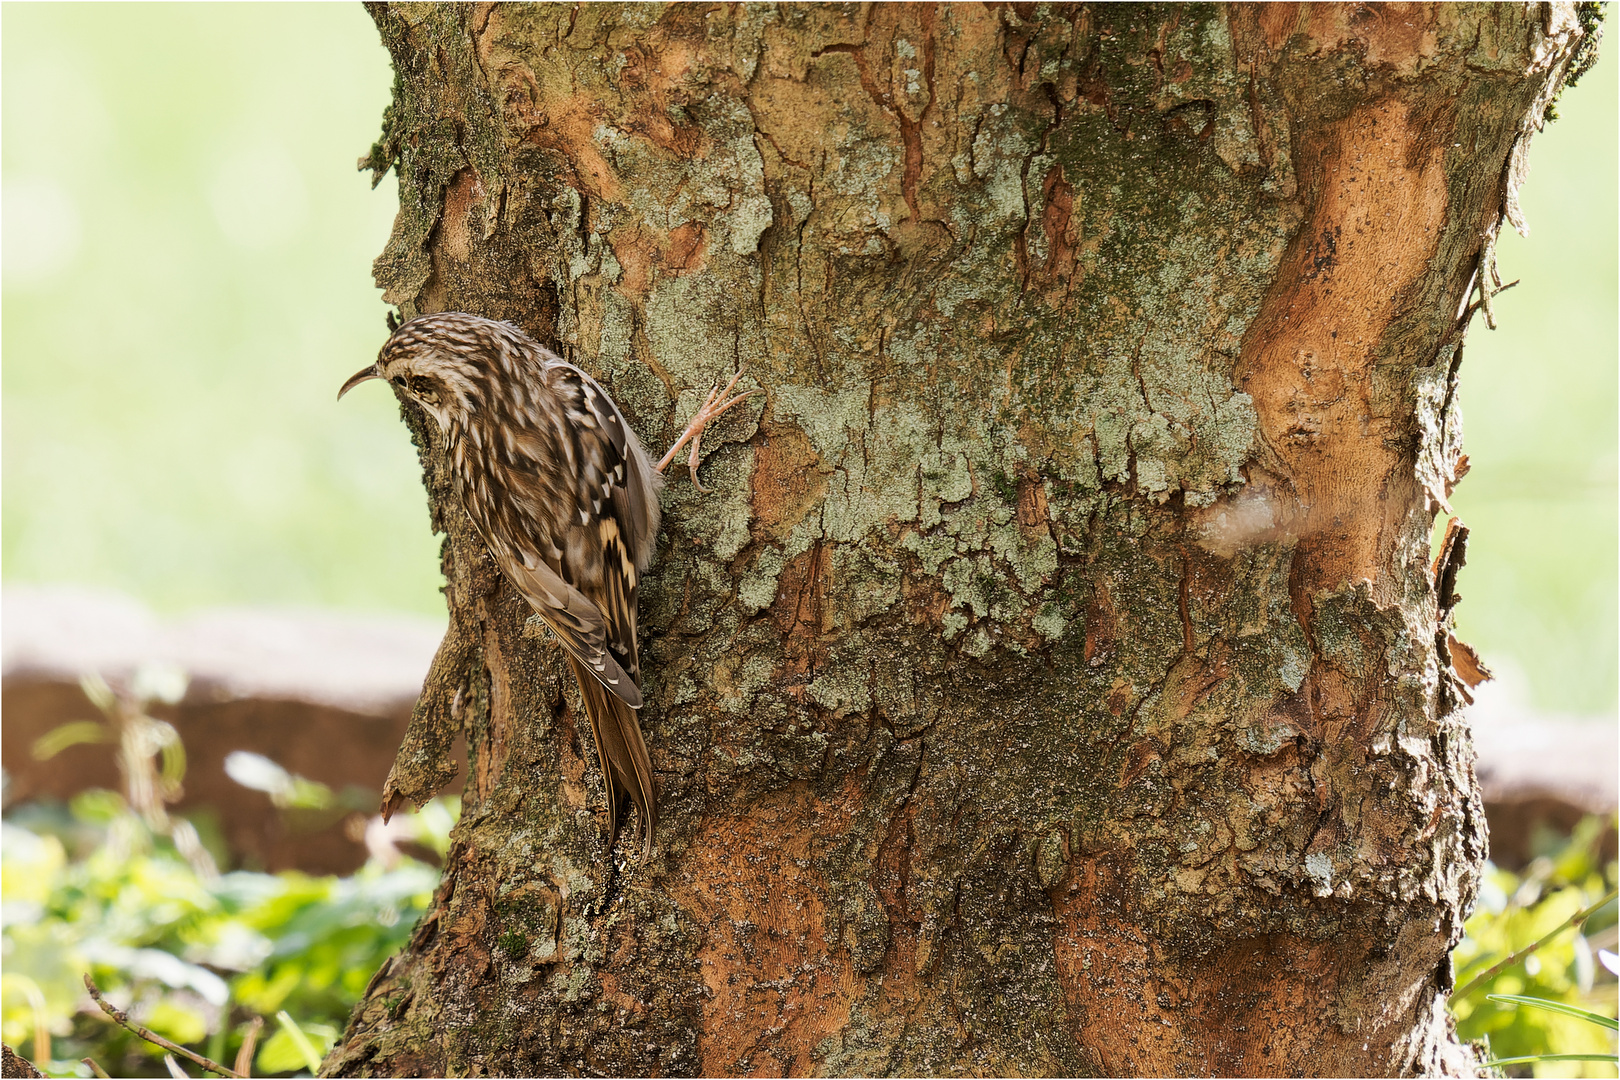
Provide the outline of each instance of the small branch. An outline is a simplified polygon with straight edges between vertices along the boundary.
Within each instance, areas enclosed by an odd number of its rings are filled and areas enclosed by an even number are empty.
[[[1461,317],[1462,324],[1465,330],[1475,313],[1483,311],[1488,329],[1495,331],[1497,326],[1493,304],[1494,297],[1519,284],[1518,279],[1503,285],[1499,274],[1495,249],[1495,234],[1488,232],[1482,235],[1483,244],[1479,257],[1474,279],[1480,298],[1462,308]]]
[[[122,1027],[144,1040],[174,1053],[180,1054],[206,1070],[236,1080],[243,1080],[241,1074],[176,1044],[130,1020],[126,1013],[107,1002],[90,976],[87,972],[84,976],[84,982],[91,997],[104,1012]]]
[[[1494,311],[1490,308],[1485,298],[1474,301],[1466,307],[1464,322],[1471,321],[1472,316],[1483,308],[1485,308],[1488,329],[1495,330]],[[1487,294],[1490,298],[1501,294],[1520,284],[1520,280],[1516,279]]]
[[[250,1077],[252,1073],[252,1066],[257,1039],[264,1025],[263,1017],[254,1016],[244,1038],[234,1062],[235,1070],[241,1077]]]
[[[1460,999],[1479,986],[1487,982],[1501,971],[1523,960],[1567,929],[1577,928],[1601,908],[1615,900],[1619,890],[1610,890],[1605,896],[1589,907],[1579,911],[1541,938],[1522,949],[1514,952],[1471,979],[1451,995],[1451,999]]]
[[[90,1070],[92,1075],[100,1080],[111,1080],[109,1074],[92,1058],[87,1057],[81,1059],[81,1063],[87,1066]]]
[[[1493,296],[1493,284],[1500,290],[1501,284],[1497,269],[1497,262],[1495,252],[1495,231],[1486,234],[1484,247],[1480,259],[1479,275],[1480,299],[1488,328],[1495,331],[1496,324],[1492,302]]]

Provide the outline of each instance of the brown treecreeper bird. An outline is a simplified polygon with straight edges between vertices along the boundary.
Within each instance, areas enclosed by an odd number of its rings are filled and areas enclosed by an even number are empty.
[[[596,381],[510,324],[456,311],[419,316],[400,325],[380,351],[377,361],[345,381],[338,397],[366,379],[385,379],[437,421],[461,502],[501,571],[566,649],[592,727],[608,799],[609,843],[617,832],[619,805],[627,793],[641,816],[643,857],[650,853],[657,812],[651,765],[635,713],[642,705],[637,639],[637,582],[654,555],[663,469],[689,440],[691,477],[697,487],[698,442],[706,424],[759,389],[728,397],[742,372],[709,396],[664,459],[654,466],[618,408]]]

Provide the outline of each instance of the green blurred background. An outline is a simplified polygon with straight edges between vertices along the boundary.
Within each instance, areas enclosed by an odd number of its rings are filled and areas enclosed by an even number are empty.
[[[368,267],[384,244],[396,205],[392,177],[374,192],[353,164],[375,138],[392,81],[386,54],[360,5],[11,5],[3,6],[4,355],[3,574],[5,582],[70,583],[130,592],[163,612],[217,604],[312,605],[442,615],[435,541],[429,534],[415,457],[389,394],[358,394],[334,403],[340,381],[371,359],[387,331]],[[1534,235],[1501,241],[1502,274],[1525,282],[1496,301],[1501,329],[1491,334],[1478,319],[1466,350],[1463,399],[1473,469],[1453,501],[1473,531],[1459,614],[1463,633],[1543,711],[1612,716],[1617,700],[1617,291],[1617,64],[1606,58],[1558,105],[1562,119],[1536,139],[1524,202]]]
[[[414,451],[387,393],[334,398],[342,379],[373,359],[388,330],[369,266],[387,238],[397,203],[392,176],[374,192],[354,164],[377,135],[393,82],[387,54],[360,4],[10,4],[3,6],[3,86],[3,570],[5,582],[75,583],[126,591],[166,611],[221,604],[323,605],[440,614],[436,542],[430,534]]]

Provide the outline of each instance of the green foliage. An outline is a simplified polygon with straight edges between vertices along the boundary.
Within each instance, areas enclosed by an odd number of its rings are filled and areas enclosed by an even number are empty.
[[[1613,891],[1618,871],[1613,861],[1603,866],[1598,851],[1606,820],[1594,817],[1584,820],[1562,845],[1535,860],[1521,875],[1487,864],[1486,879],[1461,943],[1453,955],[1458,987],[1450,1002],[1461,1038],[1488,1043],[1487,1059],[1496,1059],[1510,1076],[1615,1076],[1616,979],[1594,960],[1598,949],[1614,949],[1616,932],[1615,904],[1611,899],[1583,921],[1575,918]],[[1539,941],[1543,944],[1491,974],[1491,969],[1516,953],[1524,954]],[[1603,1055],[1605,1060],[1570,1060],[1569,1055]]]
[[[37,805],[15,809],[5,821],[0,873],[4,918],[3,1034],[6,1042],[36,1057],[38,1023],[48,1027],[52,1074],[89,1075],[77,1059],[90,1055],[113,1075],[165,1075],[160,1053],[107,1022],[85,996],[81,976],[90,971],[109,999],[159,1034],[229,1064],[251,1015],[281,1019],[259,1046],[254,1069],[260,1075],[304,1070],[334,1043],[374,970],[404,943],[437,884],[437,870],[406,859],[390,870],[373,862],[349,878],[237,872],[209,877],[113,793],[93,790],[65,809]],[[443,852],[457,807],[440,802],[417,820],[428,844]]]

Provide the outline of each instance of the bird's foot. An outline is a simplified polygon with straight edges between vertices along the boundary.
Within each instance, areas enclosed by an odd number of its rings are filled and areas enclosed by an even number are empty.
[[[688,460],[689,473],[693,484],[699,491],[706,493],[711,491],[699,482],[697,474],[701,435],[707,424],[735,405],[753,395],[763,393],[762,389],[752,389],[728,398],[743,373],[739,370],[724,387],[712,387],[701,406],[679,438],[655,467],[659,472],[663,472],[683,446],[690,441],[690,452]]]

